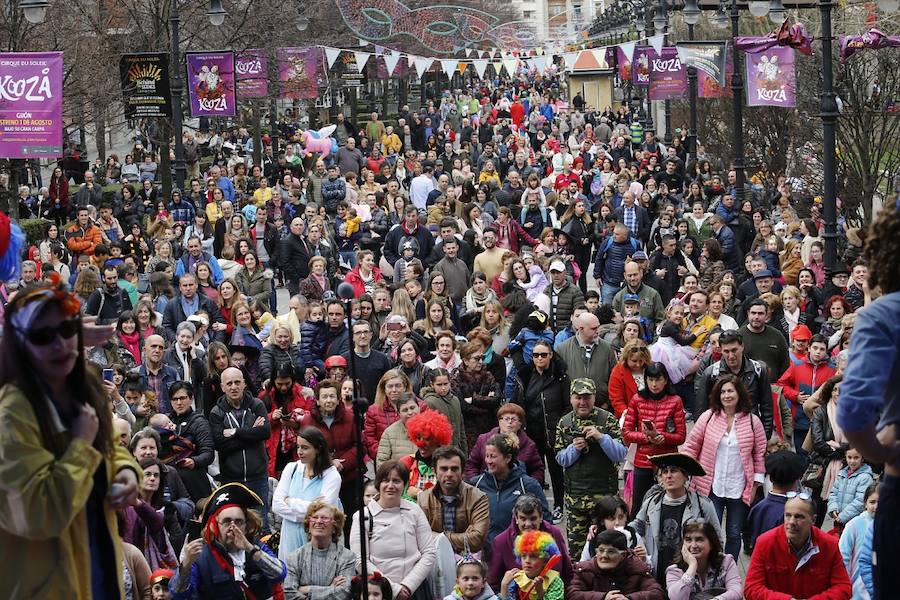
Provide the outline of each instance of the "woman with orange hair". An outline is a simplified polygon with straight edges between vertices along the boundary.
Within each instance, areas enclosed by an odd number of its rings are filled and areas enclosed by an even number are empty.
[[[453,434],[453,429],[448,418],[441,413],[434,410],[428,410],[410,418],[407,422],[408,437],[418,449],[416,453],[402,457],[399,462],[408,468],[410,473],[408,486],[404,494],[405,498],[414,500],[419,493],[434,486],[436,482],[436,476],[432,455],[435,449],[451,442]]]

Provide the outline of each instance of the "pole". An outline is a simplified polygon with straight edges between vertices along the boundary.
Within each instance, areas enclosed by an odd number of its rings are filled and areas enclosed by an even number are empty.
[[[827,277],[830,277],[837,262],[837,237],[836,178],[836,129],[839,113],[833,88],[832,33],[832,11],[833,3],[829,0],[820,0],[819,4],[821,20],[822,63],[823,83],[820,101],[820,115],[823,126],[823,168],[824,172],[823,193],[823,214],[825,222],[824,240],[825,250],[825,265]]]
[[[182,104],[183,84],[181,67],[179,30],[180,24],[180,17],[178,5],[178,0],[171,0],[170,5],[172,72],[171,94],[172,98],[172,119],[175,147],[175,160],[176,188],[183,193],[186,176],[186,166],[183,139],[183,123]]]
[[[743,68],[741,60],[741,51],[735,46],[735,41],[739,34],[739,18],[740,14],[737,0],[731,0],[731,9],[730,14],[732,29],[732,47],[734,70],[732,80],[733,104],[733,119],[735,152],[734,167],[736,178],[736,206],[740,206],[745,196],[745,166],[742,111],[743,107],[744,84],[743,79]]]
[[[277,101],[273,94],[273,96],[270,100],[269,117],[269,125],[273,160],[277,161],[279,150],[279,133],[277,111]]]
[[[664,102],[664,111],[665,125],[664,142],[666,146],[672,145],[673,134],[671,108],[671,100],[667,98]],[[664,30],[664,38],[663,45],[668,47],[669,41],[669,22],[667,18]],[[667,13],[667,8],[666,0],[660,0],[663,14]]]
[[[688,159],[696,159],[697,155],[697,102],[698,98],[697,89],[697,71],[695,66],[690,66],[687,68],[689,101],[690,116],[689,123],[689,129],[687,141]],[[694,41],[694,26],[689,24],[688,27],[688,39]]]

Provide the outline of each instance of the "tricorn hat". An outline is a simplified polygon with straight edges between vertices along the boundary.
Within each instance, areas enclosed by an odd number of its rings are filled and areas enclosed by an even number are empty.
[[[263,507],[263,502],[257,494],[242,484],[234,482],[223,485],[218,488],[211,494],[203,512],[202,521],[204,525],[221,510],[230,506],[236,506],[246,509],[259,509]]]
[[[702,466],[692,457],[686,454],[676,452],[657,455],[648,458],[658,468],[669,466],[673,466],[680,469],[690,476],[704,476],[706,473]]]

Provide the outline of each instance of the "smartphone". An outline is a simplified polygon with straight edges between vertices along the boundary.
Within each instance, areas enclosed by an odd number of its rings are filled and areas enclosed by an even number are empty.
[[[387,331],[398,331],[402,329],[403,327],[404,326],[400,323],[387,323],[385,326]]]
[[[104,381],[113,382],[115,373],[114,369],[103,369],[102,373],[102,377]]]
[[[202,533],[202,525],[200,522],[191,520],[185,524],[186,540],[188,542],[201,537]]]
[[[654,425],[651,419],[644,419],[642,420],[643,426],[647,429],[654,429]]]

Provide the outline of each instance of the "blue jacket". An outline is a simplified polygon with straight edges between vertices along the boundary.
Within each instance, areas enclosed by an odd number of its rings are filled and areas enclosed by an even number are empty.
[[[333,180],[329,178],[324,179],[322,182],[321,192],[326,212],[331,215],[335,214],[337,209],[338,204],[346,198],[346,188],[345,179],[338,177]]]
[[[521,464],[517,462],[512,468],[506,479],[499,486],[495,477],[486,471],[469,482],[487,495],[489,504],[490,527],[483,548],[490,548],[494,538],[508,527],[512,521],[513,509],[516,500],[524,494],[532,494],[540,500],[543,508],[543,519],[552,522],[552,516],[542,487],[535,479],[527,475]]]
[[[224,176],[220,176],[217,182],[217,187],[222,190],[223,194],[225,200],[234,201],[236,197],[236,192],[232,182],[230,179]]]
[[[847,467],[842,468],[833,483],[829,495],[827,512],[838,511],[838,521],[845,524],[864,511],[864,498],[865,490],[874,482],[872,468],[864,463],[858,470],[850,475]]]
[[[217,285],[220,284],[224,279],[224,274],[215,256],[203,251],[202,260],[209,263],[212,273],[213,284]],[[186,251],[176,263],[176,277],[179,277],[187,271],[187,266],[189,262],[189,255]]]
[[[174,222],[179,223],[192,224],[195,216],[195,209],[192,203],[183,199],[177,204],[170,202],[168,208]]]
[[[324,355],[327,338],[327,326],[325,321],[315,321],[305,320],[301,325],[300,334],[299,351],[302,364],[308,367],[314,367],[319,371],[324,373]]]
[[[864,512],[846,524],[839,541],[839,546],[844,562],[845,567],[850,577],[853,593],[852,600],[862,600],[867,597],[861,591],[866,587],[862,574],[863,553],[867,536],[873,528],[874,520],[867,512]],[[871,577],[870,570],[867,575]]]
[[[752,550],[758,537],[764,533],[784,523],[784,508],[787,500],[786,496],[769,493],[766,497],[751,508],[744,525],[743,536],[743,542],[746,549]]]
[[[863,536],[862,547],[859,556],[859,576],[871,598],[875,596],[874,582],[873,575],[873,548],[874,526],[868,528]]]
[[[534,345],[539,341],[543,340],[548,342],[552,345],[554,341],[553,333],[551,329],[547,329],[539,333],[525,326],[517,335],[515,339],[510,342],[508,347],[511,354],[521,349],[523,361],[526,363],[532,362],[532,353]]]
[[[741,259],[736,244],[734,232],[726,225],[725,225],[714,235],[721,247],[724,262],[727,269],[737,273],[741,268]]]
[[[604,284],[620,287],[624,280],[624,268],[626,259],[632,256],[639,248],[639,242],[631,236],[626,242],[618,243],[611,236],[602,242],[596,253],[593,274],[594,279],[601,279]]]

